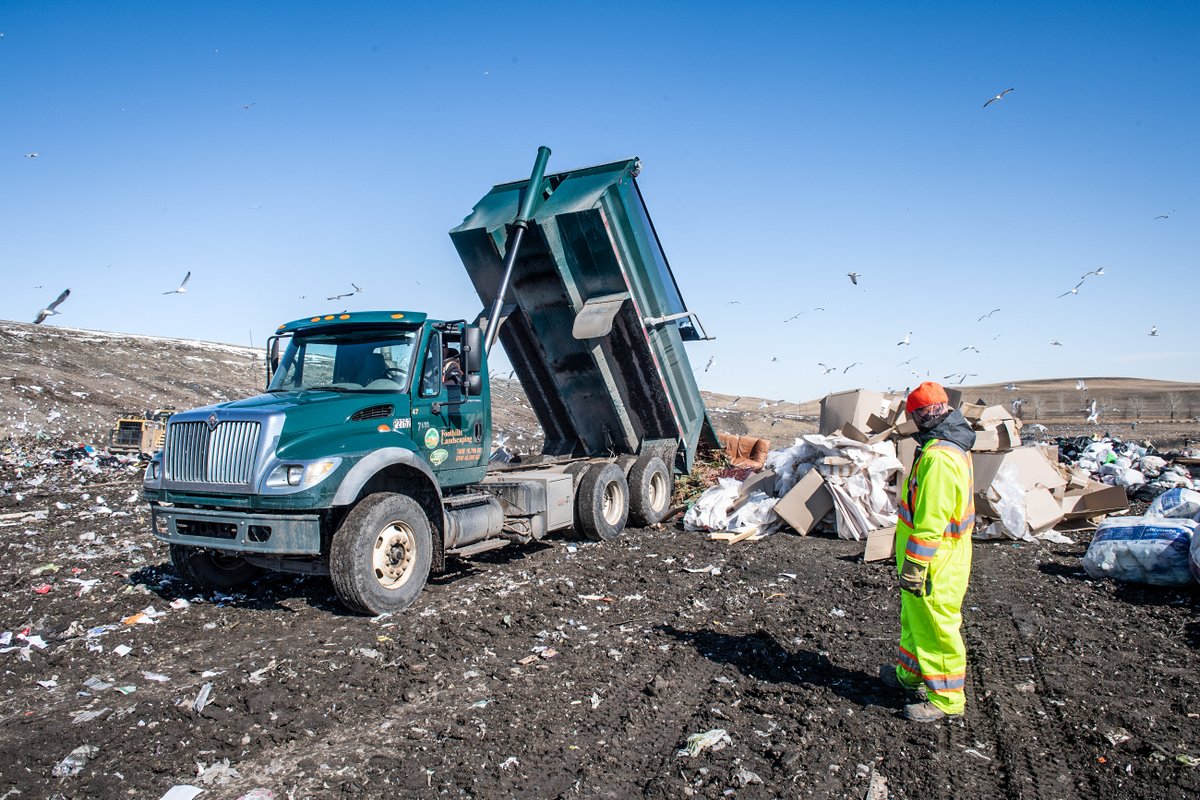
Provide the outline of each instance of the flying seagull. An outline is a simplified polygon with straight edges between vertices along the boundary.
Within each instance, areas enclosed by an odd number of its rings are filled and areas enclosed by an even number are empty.
[[[1061,342],[1058,340],[1053,340],[1049,343],[1053,346],[1063,346]]]
[[[849,371],[853,367],[861,364],[863,362],[854,362],[849,365],[842,370],[843,374]]]
[[[1147,335],[1155,337],[1159,336],[1158,335],[1158,331],[1157,326],[1152,326],[1150,330]]]
[[[1174,209],[1166,214],[1162,214],[1155,217],[1154,216],[1154,220],[1163,219],[1168,219],[1171,213],[1174,213]]]
[[[363,289],[352,282],[351,285],[355,291],[339,294],[325,298],[328,300],[334,300],[352,296],[363,291]]]
[[[1086,391],[1087,387],[1086,382],[1082,379],[1077,379],[1076,386],[1077,391]]]
[[[176,293],[186,293],[187,289],[185,289],[190,278],[190,271],[188,271],[180,285],[176,289],[164,292],[162,293],[165,295]]]
[[[1014,90],[1014,88],[1009,88],[996,95],[983,104],[983,108],[987,107],[991,104],[998,101],[1002,100],[1006,95]]]
[[[715,356],[711,356],[705,366],[704,371],[707,373],[715,360]]]
[[[983,320],[991,317],[995,313],[1001,310],[1000,308],[996,308],[979,317],[977,321],[983,321]]]
[[[897,346],[906,345],[910,345],[911,331],[909,331],[906,335],[903,340],[897,342]]]
[[[1010,382],[1004,385],[1004,389],[1010,391],[1016,391],[1018,388],[1015,383]]]
[[[917,357],[912,357],[896,365],[897,367],[907,365],[913,361]]]
[[[38,312],[33,324],[41,324],[47,317],[60,314],[56,309],[61,303],[65,301],[70,294],[70,289],[68,288],[61,293],[56,299],[43,309]]]
[[[976,353],[980,353],[979,349],[975,346],[965,346],[967,347],[961,348],[959,352],[968,351],[968,350],[972,351]]]
[[[41,155],[40,154],[39,152],[29,152],[31,153],[27,153],[25,157],[30,158],[37,158]]]
[[[252,106],[256,105],[256,102],[250,102],[250,103],[242,105],[242,110],[249,110]]]
[[[1092,276],[1101,276],[1105,274],[1105,267],[1101,266],[1095,270],[1090,271],[1081,276],[1081,283],[1089,277]]]
[[[1091,402],[1088,416],[1086,421],[1089,423],[1098,424],[1099,409],[1097,407],[1097,402],[1094,397]]]
[[[848,272],[847,275],[850,279],[853,284],[857,285],[858,281],[858,277],[860,277],[861,273],[855,272]]]
[[[798,318],[803,315],[806,311],[802,311],[784,320],[785,324],[786,323]]]
[[[821,362],[818,362],[818,365],[823,368],[823,374],[827,374],[837,369],[836,367],[832,367],[825,364]]]
[[[1068,295],[1077,295],[1079,288],[1083,285],[1083,280],[1082,280],[1072,288],[1065,292],[1057,296],[1059,299]]]

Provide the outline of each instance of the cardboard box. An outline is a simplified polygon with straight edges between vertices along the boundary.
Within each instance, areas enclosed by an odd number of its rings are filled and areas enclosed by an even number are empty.
[[[909,418],[898,424],[894,429],[897,436],[904,437],[910,437],[915,435],[918,431],[918,427],[914,419]]]
[[[917,441],[909,436],[896,441],[897,455],[903,466],[903,471],[906,476],[911,470],[917,447]],[[902,476],[899,480],[903,480]]]
[[[997,426],[976,430],[976,441],[971,451],[982,452],[994,452],[1010,450],[1021,445],[1020,438],[1013,420],[1007,420]]]
[[[982,452],[973,454],[975,484],[974,491],[978,494],[986,494],[1002,465],[1011,464],[1016,467],[1017,477],[1026,491],[1039,487],[1048,489],[1055,498],[1064,498],[1067,479],[1055,469],[1037,447],[1021,447],[1006,452],[992,453]]]
[[[763,491],[769,496],[775,496],[777,475],[773,469],[766,469],[751,475],[743,482],[740,493],[731,506],[730,511],[736,511],[748,502],[752,493],[756,491]]]
[[[819,432],[824,435],[832,434],[848,422],[860,430],[867,430],[867,420],[871,414],[880,414],[884,408],[884,395],[878,392],[856,389],[827,395],[820,402],[820,423]]]
[[[1061,501],[1053,496],[1048,488],[1036,487],[1026,492],[1026,519],[1029,527],[1034,534],[1050,529],[1063,520],[1064,516]]]
[[[895,557],[895,537],[896,527],[892,526],[871,531],[867,535],[863,559],[866,563]]]
[[[1002,406],[994,405],[983,409],[978,419],[981,424],[987,426],[1013,420],[1012,414]]]
[[[1129,503],[1125,488],[1118,486],[1111,486],[1091,480],[1082,490],[1069,489],[1061,502],[1065,520],[1085,519],[1094,516],[1128,510]]]
[[[774,512],[799,534],[805,535],[823,518],[833,509],[833,499],[820,474],[816,469],[811,469],[774,507]]]
[[[962,404],[962,390],[949,387],[944,387],[948,398],[948,404],[952,409],[959,408]]]
[[[844,437],[863,444],[873,444],[885,440],[891,436],[892,430],[888,428],[880,432],[867,433],[859,429],[852,424],[846,423],[839,430]],[[875,419],[879,418],[872,415]]]

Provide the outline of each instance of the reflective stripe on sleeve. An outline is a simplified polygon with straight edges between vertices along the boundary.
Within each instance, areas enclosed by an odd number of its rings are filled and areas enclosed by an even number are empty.
[[[938,544],[923,544],[914,537],[910,536],[907,542],[905,553],[906,557],[915,561],[926,563],[932,561],[937,552],[938,548]]]

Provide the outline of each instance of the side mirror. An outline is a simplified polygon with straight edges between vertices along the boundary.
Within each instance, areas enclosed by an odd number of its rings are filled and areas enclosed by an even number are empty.
[[[269,385],[273,376],[278,369],[280,360],[279,337],[272,337],[269,344],[268,362],[267,369],[267,384]]]
[[[480,328],[466,325],[463,329],[462,343],[464,359],[464,368],[468,375],[476,375],[482,371],[483,355],[483,336]]]
[[[467,373],[465,382],[466,394],[469,396],[477,396],[482,394],[483,379],[481,373]]]

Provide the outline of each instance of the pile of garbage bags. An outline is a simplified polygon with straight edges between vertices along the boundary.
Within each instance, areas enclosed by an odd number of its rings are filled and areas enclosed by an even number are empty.
[[[1200,522],[1200,492],[1189,489],[1175,488],[1163,493],[1152,503],[1144,516],[1108,518],[1101,522],[1083,559],[1084,570],[1093,578],[1111,578],[1119,581],[1164,586],[1182,586],[1200,579],[1200,538],[1195,535]]]
[[[1087,436],[1058,439],[1060,457],[1063,462],[1088,472],[1094,479],[1107,484],[1122,486],[1132,498],[1148,501],[1171,488],[1200,489],[1200,480],[1194,479],[1186,466],[1174,463],[1150,446],[1121,440],[1114,437],[1107,437],[1097,440]]]

